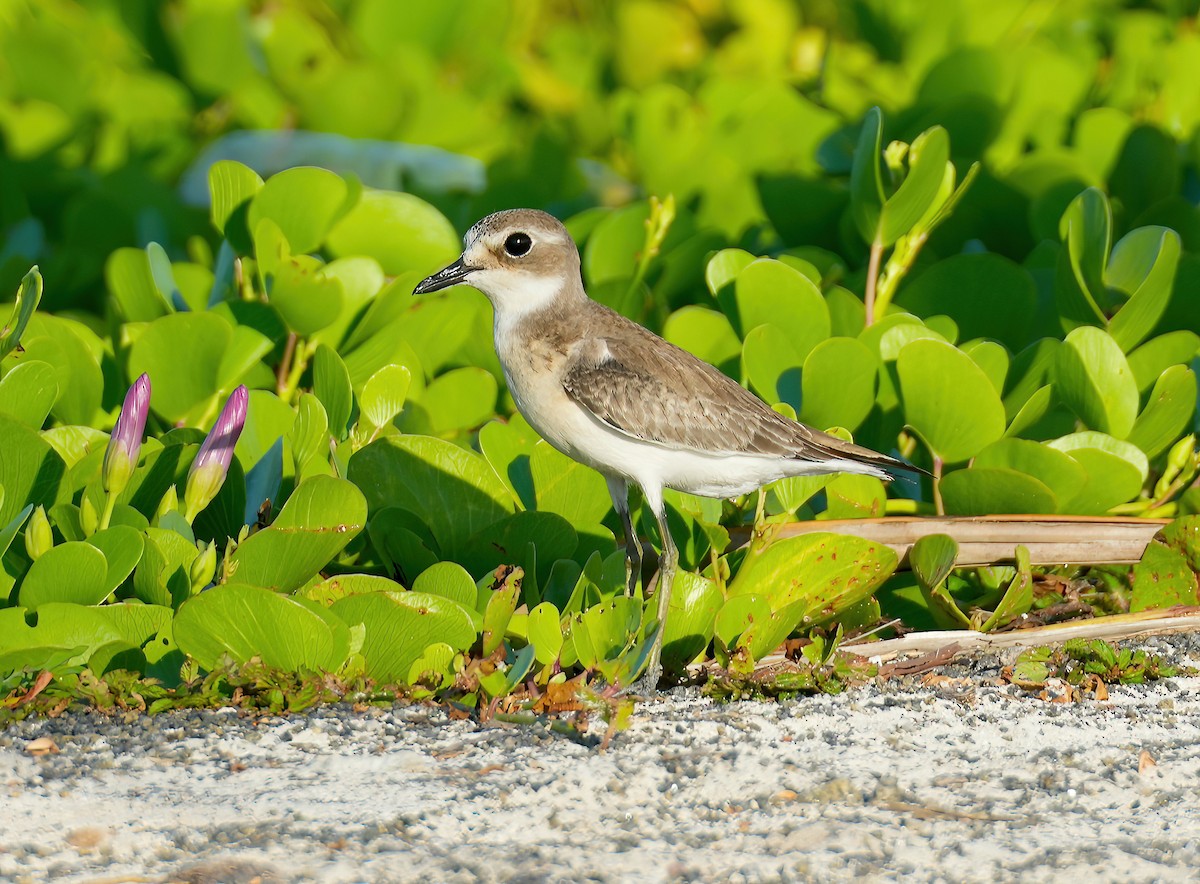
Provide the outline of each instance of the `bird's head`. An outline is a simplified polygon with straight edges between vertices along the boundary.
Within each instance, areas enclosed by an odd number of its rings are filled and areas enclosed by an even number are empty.
[[[527,209],[514,209],[489,215],[473,226],[464,237],[464,251],[458,260],[420,282],[414,289],[414,295],[430,293],[458,284],[468,284],[482,291],[491,301],[497,312],[518,315],[539,310],[563,295],[581,295],[580,258],[575,244],[565,227],[554,217],[542,211]]]

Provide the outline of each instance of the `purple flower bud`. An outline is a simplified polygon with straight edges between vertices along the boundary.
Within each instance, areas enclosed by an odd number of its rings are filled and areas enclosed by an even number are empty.
[[[143,440],[151,395],[151,384],[148,374],[143,373],[128,390],[110,438],[102,469],[103,489],[110,494],[118,494],[125,488],[136,466]]]
[[[185,517],[190,523],[213,499],[219,491],[227,475],[237,441],[244,427],[248,406],[248,392],[246,386],[239,386],[231,394],[214,426],[205,439],[190,468],[185,493]]]

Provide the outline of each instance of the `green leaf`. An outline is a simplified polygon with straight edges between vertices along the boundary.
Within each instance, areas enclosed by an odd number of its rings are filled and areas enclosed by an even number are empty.
[[[394,276],[409,271],[428,273],[449,264],[460,252],[460,244],[453,225],[432,205],[409,193],[376,190],[365,188],[359,201],[334,227],[328,237],[329,250],[336,256],[367,255],[378,261],[386,274]]]
[[[1105,272],[1105,282],[1110,286],[1128,294],[1129,299],[1109,322],[1109,331],[1122,350],[1128,352],[1148,337],[1166,312],[1172,293],[1181,251],[1181,242],[1177,232],[1163,227],[1142,227],[1130,232],[1116,244]]]
[[[742,349],[742,364],[743,372],[755,392],[769,404],[786,403],[794,410],[800,406],[802,397],[801,378],[801,367],[804,361],[786,333],[776,326],[765,323],[753,329],[747,334]]]
[[[1136,419],[1139,399],[1136,382],[1120,347],[1114,339],[1099,329],[1087,326],[1076,329],[1068,334],[1062,347],[1058,349],[1055,367],[1055,389],[1061,399],[1088,427],[1122,439],[1128,435]]]
[[[43,281],[38,268],[34,265],[23,278],[15,297],[12,315],[6,324],[0,328],[0,360],[19,346],[26,327],[36,311],[43,293]]]
[[[981,368],[990,380],[998,395],[1002,394],[1010,363],[1010,357],[1008,351],[1001,345],[991,340],[980,340],[966,343],[962,346],[962,350]]]
[[[326,607],[343,598],[353,595],[371,592],[402,592],[405,588],[393,580],[377,575],[363,574],[340,574],[309,585],[298,594],[308,599]]]
[[[611,510],[611,502],[604,478],[594,470],[579,463],[559,452],[543,440],[534,445],[529,464],[538,511],[557,513],[572,524],[582,528],[599,523]]]
[[[96,608],[72,603],[50,602],[38,609],[36,626],[29,626],[25,619],[26,611],[22,606],[0,610],[0,673],[22,668],[42,668],[52,658],[63,662],[72,658],[84,662],[103,645],[122,640],[121,632],[103,616]],[[53,656],[52,651],[63,652]]]
[[[880,164],[882,148],[882,113],[878,107],[873,107],[866,114],[856,147],[850,181],[850,205],[851,215],[861,237],[869,244],[878,238],[882,210],[885,199]]]
[[[917,340],[905,345],[896,362],[907,423],[915,429],[935,453],[948,463],[966,460],[1002,436],[1005,429],[1004,407],[990,380],[968,356],[949,344],[932,340]]]
[[[364,386],[360,399],[360,408],[372,426],[381,427],[388,425],[402,411],[411,381],[411,372],[406,366],[390,365],[382,368],[371,376]]]
[[[19,587],[19,604],[32,611],[49,602],[65,602],[86,605],[98,604],[108,593],[106,582],[107,565],[104,554],[87,542],[75,541],[60,544],[50,549],[33,562]]]
[[[958,544],[951,536],[943,534],[929,534],[918,539],[912,546],[909,552],[909,565],[918,579],[926,588],[933,589],[941,586],[953,568],[959,552]]]
[[[1046,444],[1069,455],[1083,467],[1087,474],[1087,483],[1073,498],[1060,502],[1060,512],[1086,514],[1100,514],[1117,505],[1137,497],[1148,475],[1149,467],[1145,454],[1134,445],[1097,432],[1081,432],[1062,437]]]
[[[509,489],[514,499],[518,501],[528,510],[536,507],[532,474],[530,468],[530,460],[535,444],[540,441],[523,417],[516,413],[509,422],[491,421],[480,430],[478,437],[479,447],[496,474]]]
[[[562,631],[560,614],[556,606],[549,602],[543,602],[530,610],[527,621],[527,640],[534,649],[537,662],[544,666],[548,666],[558,659],[564,640]]]
[[[726,648],[731,650],[739,644],[743,633],[754,624],[770,618],[772,612],[771,605],[765,597],[753,594],[730,595],[720,608],[714,621],[714,635]]]
[[[1156,383],[1145,408],[1136,420],[1127,440],[1141,449],[1149,459],[1153,459],[1167,449],[1191,427],[1197,404],[1197,384],[1194,371],[1182,365],[1175,365],[1165,370]]]
[[[728,318],[722,313],[702,306],[688,305],[673,312],[667,319],[664,325],[662,335],[667,341],[724,370],[735,360],[743,347]]]
[[[365,527],[367,512],[366,501],[357,487],[348,481],[329,476],[317,475],[303,481],[293,492],[273,523],[240,543],[227,564],[228,574],[240,582],[288,593],[303,585],[340,552]]]
[[[674,579],[669,611],[664,628],[662,654],[663,667],[677,672],[706,649],[714,634],[717,613],[724,604],[724,597],[716,582],[691,572],[678,570]]]
[[[88,543],[101,551],[106,559],[105,590],[103,598],[107,598],[115,590],[132,574],[144,552],[144,541],[142,533],[131,527],[123,525],[114,525],[106,529],[97,532],[87,539]]]
[[[946,514],[967,516],[1010,513],[1015,514],[1027,513],[1050,514],[1060,511],[1059,499],[1043,481],[1033,476],[1009,467],[987,467],[973,466],[969,469],[951,471],[941,480],[940,487]]]
[[[1177,518],[1163,528],[1159,535],[1163,543],[1183,555],[1187,559],[1189,567],[1194,571],[1200,571],[1200,515],[1193,514]],[[0,536],[0,555],[4,548],[3,538]]]
[[[1033,583],[1031,569],[1030,555],[1027,546],[1017,545],[1015,552],[1016,569],[1015,573],[999,603],[992,614],[980,627],[981,631],[987,632],[1005,625],[1028,612],[1033,604]]]
[[[419,397],[414,397],[413,407],[405,412],[400,425],[408,432],[426,432],[436,435],[474,428],[481,425],[495,414],[498,386],[494,376],[484,369],[474,365],[452,370],[434,379]]]
[[[291,331],[302,337],[309,337],[333,324],[341,314],[345,297],[343,287],[339,279],[325,274],[322,262],[310,256],[283,254],[269,271],[264,272],[264,282],[271,304]]]
[[[180,649],[206,669],[212,669],[225,653],[240,663],[259,656],[265,665],[293,672],[304,670],[335,672],[349,655],[349,631],[345,623],[326,615],[326,609],[306,599],[286,596],[266,589],[239,583],[229,583],[214,587],[185,602],[179,609],[173,621],[173,636]]]
[[[1001,255],[984,253],[955,255],[934,263],[901,288],[895,301],[899,305],[918,316],[948,315],[957,323],[963,339],[992,338],[1016,349],[1027,343],[1035,314],[1036,286],[1029,271]]]
[[[1154,385],[1164,371],[1174,365],[1189,363],[1200,350],[1200,337],[1193,332],[1185,330],[1180,330],[1160,335],[1148,341],[1129,354],[1127,358],[1130,369],[1134,375],[1139,393],[1144,393]]]
[[[56,370],[59,395],[50,412],[64,424],[89,425],[95,420],[101,404],[104,381],[99,359],[103,344],[91,329],[80,323],[60,317],[39,314],[31,319],[23,344],[25,351],[22,360],[40,360],[53,366]]]
[[[806,277],[794,268],[774,259],[759,259],[748,266],[737,276],[732,294],[727,291],[718,298],[721,307],[743,338],[753,329],[764,324],[775,325],[788,336],[794,349],[802,360],[819,343],[830,337],[831,325],[828,308],[818,288]]]
[[[219,393],[218,376],[224,355],[231,342],[232,330],[229,323],[214,313],[185,312],[163,316],[147,325],[130,349],[128,372],[133,378],[147,372],[153,380],[151,407],[169,423],[184,421]]]
[[[521,591],[519,572],[514,572],[508,576],[503,585],[491,593],[484,612],[481,650],[486,657],[500,647],[513,614],[519,602]]]
[[[972,465],[972,469],[989,468],[1005,468],[1024,473],[1037,479],[1053,492],[1055,499],[1063,501],[1072,499],[1083,487],[1086,481],[1086,472],[1076,461],[1061,451],[1036,442],[1012,438],[999,441],[978,454]],[[1025,512],[1043,512],[1043,510],[1025,510]],[[1007,512],[1020,512],[1020,510],[1003,510]]]
[[[757,259],[754,255],[742,249],[730,248],[720,250],[709,259],[705,271],[705,279],[709,292],[715,297],[728,285],[732,283],[740,272]]]
[[[248,230],[257,231],[261,220],[269,219],[277,225],[289,244],[291,252],[297,254],[315,251],[324,241],[334,225],[351,207],[346,205],[351,193],[345,181],[329,170],[313,167],[297,167],[282,171],[268,179],[250,203],[248,213]]]
[[[446,598],[459,604],[467,611],[475,611],[478,594],[476,583],[462,566],[452,562],[440,562],[423,571],[413,583],[412,591]]]
[[[385,506],[394,505],[423,515],[444,556],[451,560],[467,552],[467,542],[481,530],[515,511],[512,495],[481,456],[448,442],[424,436],[402,436],[380,439],[360,450],[350,459],[348,476],[367,496],[370,511],[374,513]]]
[[[119,313],[126,322],[148,322],[173,312],[173,308],[164,298],[154,281],[148,254],[144,249],[125,247],[116,250],[110,254],[105,266],[105,276],[108,290],[115,302]]]
[[[1086,188],[1068,207],[1060,222],[1060,235],[1066,246],[1060,253],[1056,283],[1057,306],[1063,328],[1069,331],[1080,326],[1106,325],[1105,307],[1110,303],[1103,277],[1112,243],[1112,212],[1106,196],[1097,188]]]
[[[1196,575],[1189,566],[1187,558],[1175,550],[1157,541],[1152,541],[1147,547],[1140,562],[1133,567],[1131,576],[1132,594],[1130,601],[1130,613],[1145,610],[1167,608],[1177,605],[1194,605],[1198,604]]]
[[[60,394],[56,370],[46,362],[31,360],[15,365],[0,381],[0,413],[4,413],[35,429],[41,428]]]
[[[340,440],[346,437],[347,426],[351,415],[353,404],[353,393],[350,379],[346,366],[337,352],[325,344],[320,344],[316,350],[313,365],[313,392],[324,407],[328,420],[329,429]]]
[[[818,344],[809,354],[803,364],[801,405],[799,416],[802,421],[819,429],[840,426],[853,431],[861,424],[874,406],[879,365],[878,358],[864,345],[855,338],[835,337]]]
[[[64,491],[65,464],[55,450],[34,430],[8,415],[0,414],[0,486],[5,493],[0,504],[0,524],[7,524],[28,504],[52,507]]]
[[[432,644],[444,643],[456,651],[466,650],[474,641],[477,634],[467,614],[456,602],[419,592],[389,592],[353,595],[336,602],[330,610],[350,626],[365,624],[366,631],[362,652],[367,664],[367,675],[381,683],[401,682],[408,677],[414,664]]]
[[[895,570],[898,561],[895,553],[888,547],[859,538],[826,533],[813,533],[777,541],[747,554],[728,590],[728,596],[758,595],[767,599],[773,612],[803,601],[804,609],[796,621],[811,626],[826,621],[870,595]]]
[[[329,455],[329,425],[325,410],[319,399],[312,393],[302,393],[297,404],[296,415],[290,433],[291,448],[294,464],[295,475],[300,478],[304,477],[307,466],[312,462],[327,463]]]
[[[942,126],[933,126],[914,139],[909,152],[909,168],[907,176],[896,191],[883,205],[878,222],[877,242],[889,247],[900,237],[909,233],[927,213],[934,203],[945,176],[950,150],[949,136]],[[852,194],[854,188],[852,176]]]
[[[233,212],[256,195],[263,186],[263,180],[255,171],[242,164],[232,160],[219,160],[209,167],[208,182],[211,202],[210,215],[211,221],[218,231],[224,234],[226,221]]]

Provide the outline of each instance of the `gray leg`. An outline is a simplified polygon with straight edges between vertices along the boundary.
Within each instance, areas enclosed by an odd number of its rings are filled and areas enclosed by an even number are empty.
[[[609,477],[605,477],[614,508],[621,519],[625,537],[626,559],[626,595],[631,597],[635,594],[636,586],[641,574],[642,556],[642,547],[632,526],[628,501],[628,485],[624,479]]]
[[[662,673],[661,652],[673,581],[677,567],[678,551],[670,532],[661,488],[643,488],[645,500],[654,513],[658,524],[662,545],[662,552],[656,584],[657,608],[657,617],[660,625],[652,646],[646,672],[636,685],[637,692],[654,693]]]

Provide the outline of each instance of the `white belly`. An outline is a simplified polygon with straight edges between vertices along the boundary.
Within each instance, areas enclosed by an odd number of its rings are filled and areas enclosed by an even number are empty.
[[[669,488],[703,497],[728,498],[748,493],[780,478],[845,471],[885,477],[877,468],[850,461],[815,463],[787,458],[735,453],[706,453],[688,449],[676,449],[640,440],[609,427],[571,400],[549,373],[534,376],[527,384],[508,376],[509,388],[519,409],[529,423],[545,440],[559,451],[607,476],[619,477],[647,488]]]

